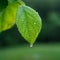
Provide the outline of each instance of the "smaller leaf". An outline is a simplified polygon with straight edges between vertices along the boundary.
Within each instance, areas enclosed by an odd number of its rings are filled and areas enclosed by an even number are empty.
[[[14,4],[10,4],[1,12],[3,13],[0,13],[1,14],[0,17],[0,32],[4,31],[11,28],[15,23],[16,14],[18,7],[19,6],[21,6],[17,3],[12,3]]]
[[[27,41],[30,43],[30,47],[32,47],[33,43],[34,43],[40,31],[41,31],[42,23],[41,19],[38,13],[33,9],[29,7],[24,5],[25,6],[20,6],[17,12],[16,20],[16,24],[18,29],[21,34],[26,40]]]

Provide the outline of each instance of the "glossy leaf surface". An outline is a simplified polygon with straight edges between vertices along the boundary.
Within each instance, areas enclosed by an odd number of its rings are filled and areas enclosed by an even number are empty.
[[[16,20],[16,24],[18,29],[21,34],[25,39],[27,41],[31,44],[33,44],[35,41],[37,37],[41,30],[42,24],[41,19],[38,13],[33,9],[27,6],[20,6],[17,13]]]

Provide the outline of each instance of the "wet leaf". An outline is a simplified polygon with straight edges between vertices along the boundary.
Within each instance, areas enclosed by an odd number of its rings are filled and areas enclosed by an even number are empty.
[[[33,44],[36,40],[37,37],[41,30],[42,24],[41,19],[38,13],[33,9],[27,6],[20,6],[17,13],[16,20],[16,24],[18,29],[21,34],[25,39],[27,41],[32,45],[29,46],[33,45]]]

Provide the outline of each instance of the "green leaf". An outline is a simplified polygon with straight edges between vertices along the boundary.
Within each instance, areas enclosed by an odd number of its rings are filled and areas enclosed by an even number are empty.
[[[27,41],[31,44],[33,44],[35,41],[40,31],[41,31],[42,23],[41,19],[39,15],[36,11],[31,8],[27,6],[20,6],[17,12],[16,20],[16,24],[18,29],[21,34],[26,40]],[[32,48],[32,45],[31,46]]]
[[[14,3],[18,0],[8,0],[9,3]]]
[[[4,10],[5,11],[1,11],[4,13],[1,13],[0,18],[0,32],[4,31],[11,28],[15,23],[16,14],[18,7],[19,6],[21,6],[17,3],[18,4],[14,3],[13,4],[9,4]]]
[[[8,0],[8,4],[18,3],[20,5],[25,5],[25,3],[23,1],[19,0]]]

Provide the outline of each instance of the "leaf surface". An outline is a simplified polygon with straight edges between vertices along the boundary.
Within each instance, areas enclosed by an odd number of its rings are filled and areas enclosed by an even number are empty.
[[[16,20],[16,24],[18,29],[21,34],[25,39],[27,41],[31,44],[33,44],[35,41],[37,37],[41,30],[42,24],[41,18],[40,17],[38,13],[33,9],[27,6],[20,6],[17,13]]]
[[[0,12],[1,16],[0,14],[0,32],[4,31],[11,28],[15,23],[16,14],[19,4],[18,3],[16,4],[10,4],[3,10],[5,11]]]

